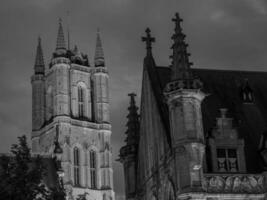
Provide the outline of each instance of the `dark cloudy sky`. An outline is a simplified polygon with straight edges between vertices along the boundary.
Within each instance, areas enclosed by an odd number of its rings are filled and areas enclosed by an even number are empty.
[[[68,9],[70,13],[69,21],[71,36],[71,45],[77,44],[81,51],[88,53],[91,63],[93,59],[96,33],[97,28],[100,27],[105,54],[106,63],[110,73],[111,107],[111,113],[113,129],[113,159],[118,158],[118,150],[123,143],[128,102],[127,93],[134,91],[140,94],[142,70],[142,61],[145,54],[144,44],[140,41],[140,37],[144,34],[144,30],[148,25],[156,39],[153,49],[154,56],[158,65],[169,65],[170,45],[174,26],[171,20],[175,12],[179,12],[184,19],[183,25],[184,31],[187,35],[186,39],[189,44],[189,50],[192,54],[191,59],[196,67],[234,69],[257,70],[267,71],[267,4],[265,0],[207,0],[203,1],[195,0],[23,0],[0,0],[0,95],[0,152],[7,152],[11,144],[16,142],[16,136],[23,134],[30,135],[31,127],[31,91],[30,76],[32,75],[38,34],[42,37],[45,59],[48,64],[56,44],[56,36],[59,16],[63,19],[63,25],[66,31],[67,18],[66,14]],[[119,163],[114,162],[114,169],[115,191],[119,194],[123,193],[122,169]]]

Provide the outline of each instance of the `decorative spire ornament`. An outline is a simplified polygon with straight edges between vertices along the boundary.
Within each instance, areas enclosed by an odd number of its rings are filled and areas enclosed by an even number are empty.
[[[102,49],[102,44],[100,36],[100,32],[98,28],[97,33],[96,44],[95,55],[94,59],[95,65],[95,67],[104,67],[105,65],[104,56],[103,47]]]
[[[192,74],[189,66],[193,64],[189,62],[189,58],[190,54],[188,53],[187,52],[187,45],[184,40],[185,36],[182,31],[181,24],[179,24],[183,21],[180,17],[178,13],[176,13],[174,18],[171,20],[176,23],[175,24],[175,32],[172,37],[174,43],[171,48],[173,49],[173,55],[169,57],[173,58],[172,59],[172,67],[171,65],[172,73],[172,80],[179,79],[188,79],[192,78]]]
[[[62,25],[62,21],[60,17],[59,22],[59,26],[58,33],[57,37],[56,50],[66,50],[66,46],[65,42],[63,29]]]
[[[38,43],[36,53],[35,63],[34,68],[35,74],[44,74],[45,68],[44,60],[43,56],[43,52],[41,43],[41,39],[39,35],[38,39]]]
[[[126,127],[127,125],[127,130],[125,133],[127,136],[127,144],[134,144],[139,141],[137,140],[139,133],[139,120],[138,107],[136,106],[135,99],[136,94],[135,93],[131,93],[127,95],[130,97],[130,105],[128,108],[129,114],[127,115],[128,121]]]
[[[146,37],[142,37],[142,41],[146,43],[147,56],[152,56],[152,42],[155,42],[155,38],[153,36],[152,38],[150,32],[151,32],[149,28],[148,27],[145,31],[146,33]]]

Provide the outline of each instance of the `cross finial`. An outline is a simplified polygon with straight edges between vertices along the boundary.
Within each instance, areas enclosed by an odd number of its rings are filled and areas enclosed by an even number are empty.
[[[172,21],[176,22],[176,23],[184,21],[180,18],[179,13],[175,13],[175,18],[172,19]]]
[[[146,37],[142,37],[142,41],[145,42],[146,42],[147,55],[152,55],[151,48],[152,50],[152,42],[155,42],[155,38],[153,36],[152,38],[150,32],[151,32],[149,28],[148,27],[145,31],[146,33]]]
[[[129,93],[128,95],[130,98],[130,102],[132,105],[135,104],[135,98],[136,94],[134,93]]]
[[[136,95],[135,93],[129,93],[128,96],[133,97],[137,96]]]
[[[175,34],[177,34],[181,33],[182,29],[181,28],[180,22],[184,21],[180,18],[179,13],[175,13],[175,18],[172,19],[173,22],[175,22]]]

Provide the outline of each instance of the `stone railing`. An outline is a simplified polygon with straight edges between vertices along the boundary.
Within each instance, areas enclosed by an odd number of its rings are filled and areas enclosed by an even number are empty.
[[[68,58],[62,57],[56,57],[58,58],[53,58],[51,61],[51,67],[56,64],[61,64],[62,63],[70,65],[68,64],[70,64],[70,60]]]
[[[202,183],[203,189],[205,191],[211,193],[262,193],[266,192],[266,187],[264,184],[264,175],[260,174],[204,174],[204,179]]]
[[[108,73],[107,68],[105,67],[95,67],[97,68],[93,68],[95,69],[95,73],[99,73],[100,72],[104,73]]]
[[[200,79],[179,79],[181,80],[176,80],[171,82],[166,85],[165,92],[170,92],[175,91],[181,89],[198,89],[202,87],[202,81],[201,83]]]

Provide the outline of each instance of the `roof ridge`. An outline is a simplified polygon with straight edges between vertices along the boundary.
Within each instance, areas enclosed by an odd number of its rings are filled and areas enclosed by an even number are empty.
[[[212,68],[214,69],[208,68],[192,68],[193,72],[194,70],[207,71],[217,71],[224,72],[222,71],[227,72],[237,72],[241,73],[239,72],[246,73],[267,73],[267,71],[257,71],[247,70],[243,70],[233,69],[235,70],[231,69],[216,69]]]
[[[222,69],[206,68],[193,67],[191,68],[194,72],[195,70],[208,71],[218,71],[223,72],[221,71],[228,72],[235,72],[250,73],[267,73],[267,71],[260,71],[260,70],[258,71],[252,70],[232,69]],[[168,66],[156,66],[156,68],[167,69],[171,70],[170,69],[170,67]]]

